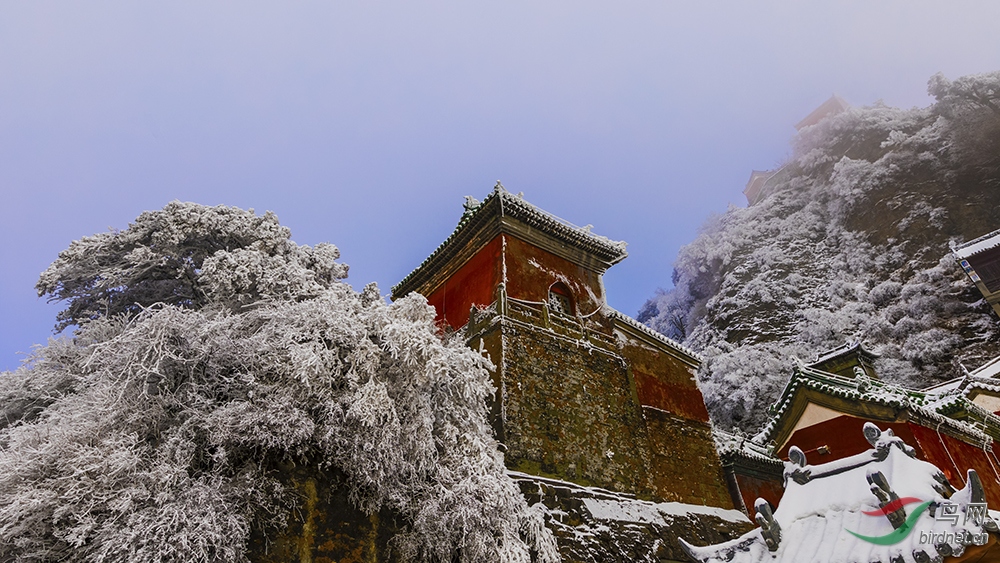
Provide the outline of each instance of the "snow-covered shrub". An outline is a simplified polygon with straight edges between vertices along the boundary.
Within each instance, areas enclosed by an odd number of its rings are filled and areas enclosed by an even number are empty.
[[[280,530],[300,500],[283,486],[277,467],[287,461],[343,474],[351,500],[364,511],[388,508],[406,521],[394,545],[404,557],[428,561],[528,561],[533,548],[544,562],[555,560],[554,542],[507,475],[487,420],[486,403],[492,391],[487,360],[456,340],[443,340],[435,327],[433,309],[417,294],[387,305],[372,284],[359,293],[340,281],[347,272],[334,246],[298,247],[273,215],[173,202],[162,211],[145,213],[128,229],[78,240],[43,275],[38,290],[69,302],[60,322],[80,324],[73,338],[54,340],[17,371],[0,375],[0,561],[244,561],[251,530]]]

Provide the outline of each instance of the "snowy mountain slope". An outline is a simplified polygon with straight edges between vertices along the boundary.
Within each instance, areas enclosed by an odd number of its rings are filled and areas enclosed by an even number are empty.
[[[1000,72],[996,72],[949,81],[939,75],[930,79],[929,91],[937,100],[930,108],[899,109],[881,105],[851,109],[803,129],[793,141],[794,155],[768,182],[761,198],[749,208],[732,208],[708,221],[697,239],[682,249],[675,264],[673,289],[658,294],[647,302],[638,316],[650,326],[701,351],[707,357],[699,378],[716,425],[752,428],[762,423],[769,405],[788,376],[791,355],[807,361],[857,335],[882,356],[878,368],[887,380],[920,387],[957,375],[960,361],[972,369],[1000,353],[1000,322],[950,255],[948,243],[969,240],[1000,227]]]

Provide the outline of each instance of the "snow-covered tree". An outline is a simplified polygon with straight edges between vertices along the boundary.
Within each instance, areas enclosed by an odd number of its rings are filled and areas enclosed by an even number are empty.
[[[348,271],[333,245],[297,246],[273,214],[174,202],[159,211],[144,213],[126,229],[75,241],[40,278],[39,293],[67,302],[59,326],[77,325],[73,338],[54,339],[15,372],[0,373],[0,561],[244,561],[250,532],[281,530],[300,501],[283,480],[278,466],[290,462],[344,475],[351,500],[365,512],[386,508],[403,518],[404,527],[392,544],[405,559],[462,562],[556,560],[554,540],[505,473],[502,456],[486,419],[486,402],[492,391],[486,359],[456,340],[444,340],[435,326],[433,309],[415,293],[388,306],[372,283],[359,293],[341,281]]]
[[[1000,330],[990,309],[950,255],[949,242],[968,240],[1000,228],[1000,72],[949,80],[939,75],[930,79],[929,91],[938,101],[928,108],[901,109],[878,105],[851,109],[802,130],[793,142],[794,156],[769,179],[761,200],[746,208],[733,207],[707,222],[697,239],[682,249],[675,263],[674,288],[653,297],[644,307],[639,318],[662,332],[682,339],[707,357],[699,379],[715,422],[727,428],[736,424],[752,430],[766,417],[767,409],[788,377],[792,355],[806,361],[857,336],[882,355],[879,371],[887,379],[917,387],[960,375],[959,360],[974,368],[1000,352]]]

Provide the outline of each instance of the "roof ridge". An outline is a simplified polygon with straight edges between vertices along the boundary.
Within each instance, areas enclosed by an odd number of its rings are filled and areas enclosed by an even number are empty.
[[[1000,235],[1000,229],[994,231],[980,236],[972,240],[961,243],[955,244],[951,247],[955,250],[960,250],[978,243],[989,239],[995,236]]]
[[[950,248],[953,255],[960,260],[969,258],[971,256],[1000,246],[1000,229],[999,229],[966,242],[959,244],[951,243]],[[982,245],[994,238],[998,238],[993,245]]]
[[[782,418],[791,406],[793,396],[800,387],[804,386],[826,392],[832,395],[859,401],[869,401],[884,405],[911,409],[981,438],[989,436],[967,422],[955,419],[941,412],[947,406],[957,401],[963,404],[969,411],[969,405],[977,406],[962,393],[950,393],[934,394],[921,390],[910,389],[901,385],[880,380],[865,378],[864,385],[856,384],[857,379],[830,373],[798,363],[777,401],[771,407],[773,411],[759,431],[752,438],[755,443],[765,443],[775,438],[771,435],[777,427],[778,420]]]
[[[647,326],[635,319],[607,305],[606,306],[609,311],[609,317],[617,318],[639,330],[645,334],[654,338],[688,355],[699,362],[704,362],[704,356],[678,342]]]
[[[499,213],[500,217],[509,216],[514,217],[530,226],[546,227],[557,237],[568,243],[579,245],[585,250],[594,253],[611,264],[617,263],[627,257],[626,242],[613,240],[607,237],[590,232],[590,226],[580,227],[524,200],[522,196],[512,194],[498,181],[491,192],[480,202],[470,196],[466,196],[465,211],[451,234],[430,253],[428,257],[390,289],[393,296],[410,282],[427,266],[439,257],[444,250],[463,232],[468,225],[476,221],[495,199],[500,207]]]
[[[592,225],[581,227],[570,222],[523,199],[521,195],[512,194],[498,182],[493,193],[497,194],[504,201],[513,205],[522,211],[535,214],[547,220],[555,226],[567,229],[577,236],[591,239],[591,241],[600,245],[604,245],[624,254],[627,243],[623,241],[615,241],[605,236],[595,234],[590,231]]]

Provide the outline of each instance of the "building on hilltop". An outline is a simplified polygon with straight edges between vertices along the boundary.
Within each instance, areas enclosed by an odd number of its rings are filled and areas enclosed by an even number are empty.
[[[505,457],[509,470],[632,494],[643,498],[733,508],[713,439],[708,414],[694,376],[700,360],[697,354],[608,306],[602,276],[607,269],[627,256],[625,243],[602,237],[550,215],[504,189],[499,183],[482,203],[469,197],[457,229],[418,267],[391,290],[393,299],[414,292],[425,295],[445,329],[461,329],[470,346],[486,352],[496,367],[492,375],[497,391],[491,414],[497,436],[506,448]]]
[[[762,196],[765,185],[770,178],[774,176],[775,171],[765,171],[753,170],[743,192],[748,202],[748,205],[754,205]]]
[[[795,124],[795,130],[800,131],[804,128],[817,124],[826,118],[836,115],[850,108],[850,105],[842,98],[835,94],[828,99],[799,122]]]
[[[743,191],[749,206],[754,205],[760,201],[769,193],[769,189],[784,179],[788,174],[782,174],[786,167],[783,166],[774,170],[753,170],[747,182]],[[817,124],[827,117],[836,115],[850,108],[849,104],[841,97],[834,95],[795,125],[796,130],[800,130],[806,127]]]
[[[996,313],[1000,316],[1000,230],[998,230],[963,244],[952,246],[953,255]]]

